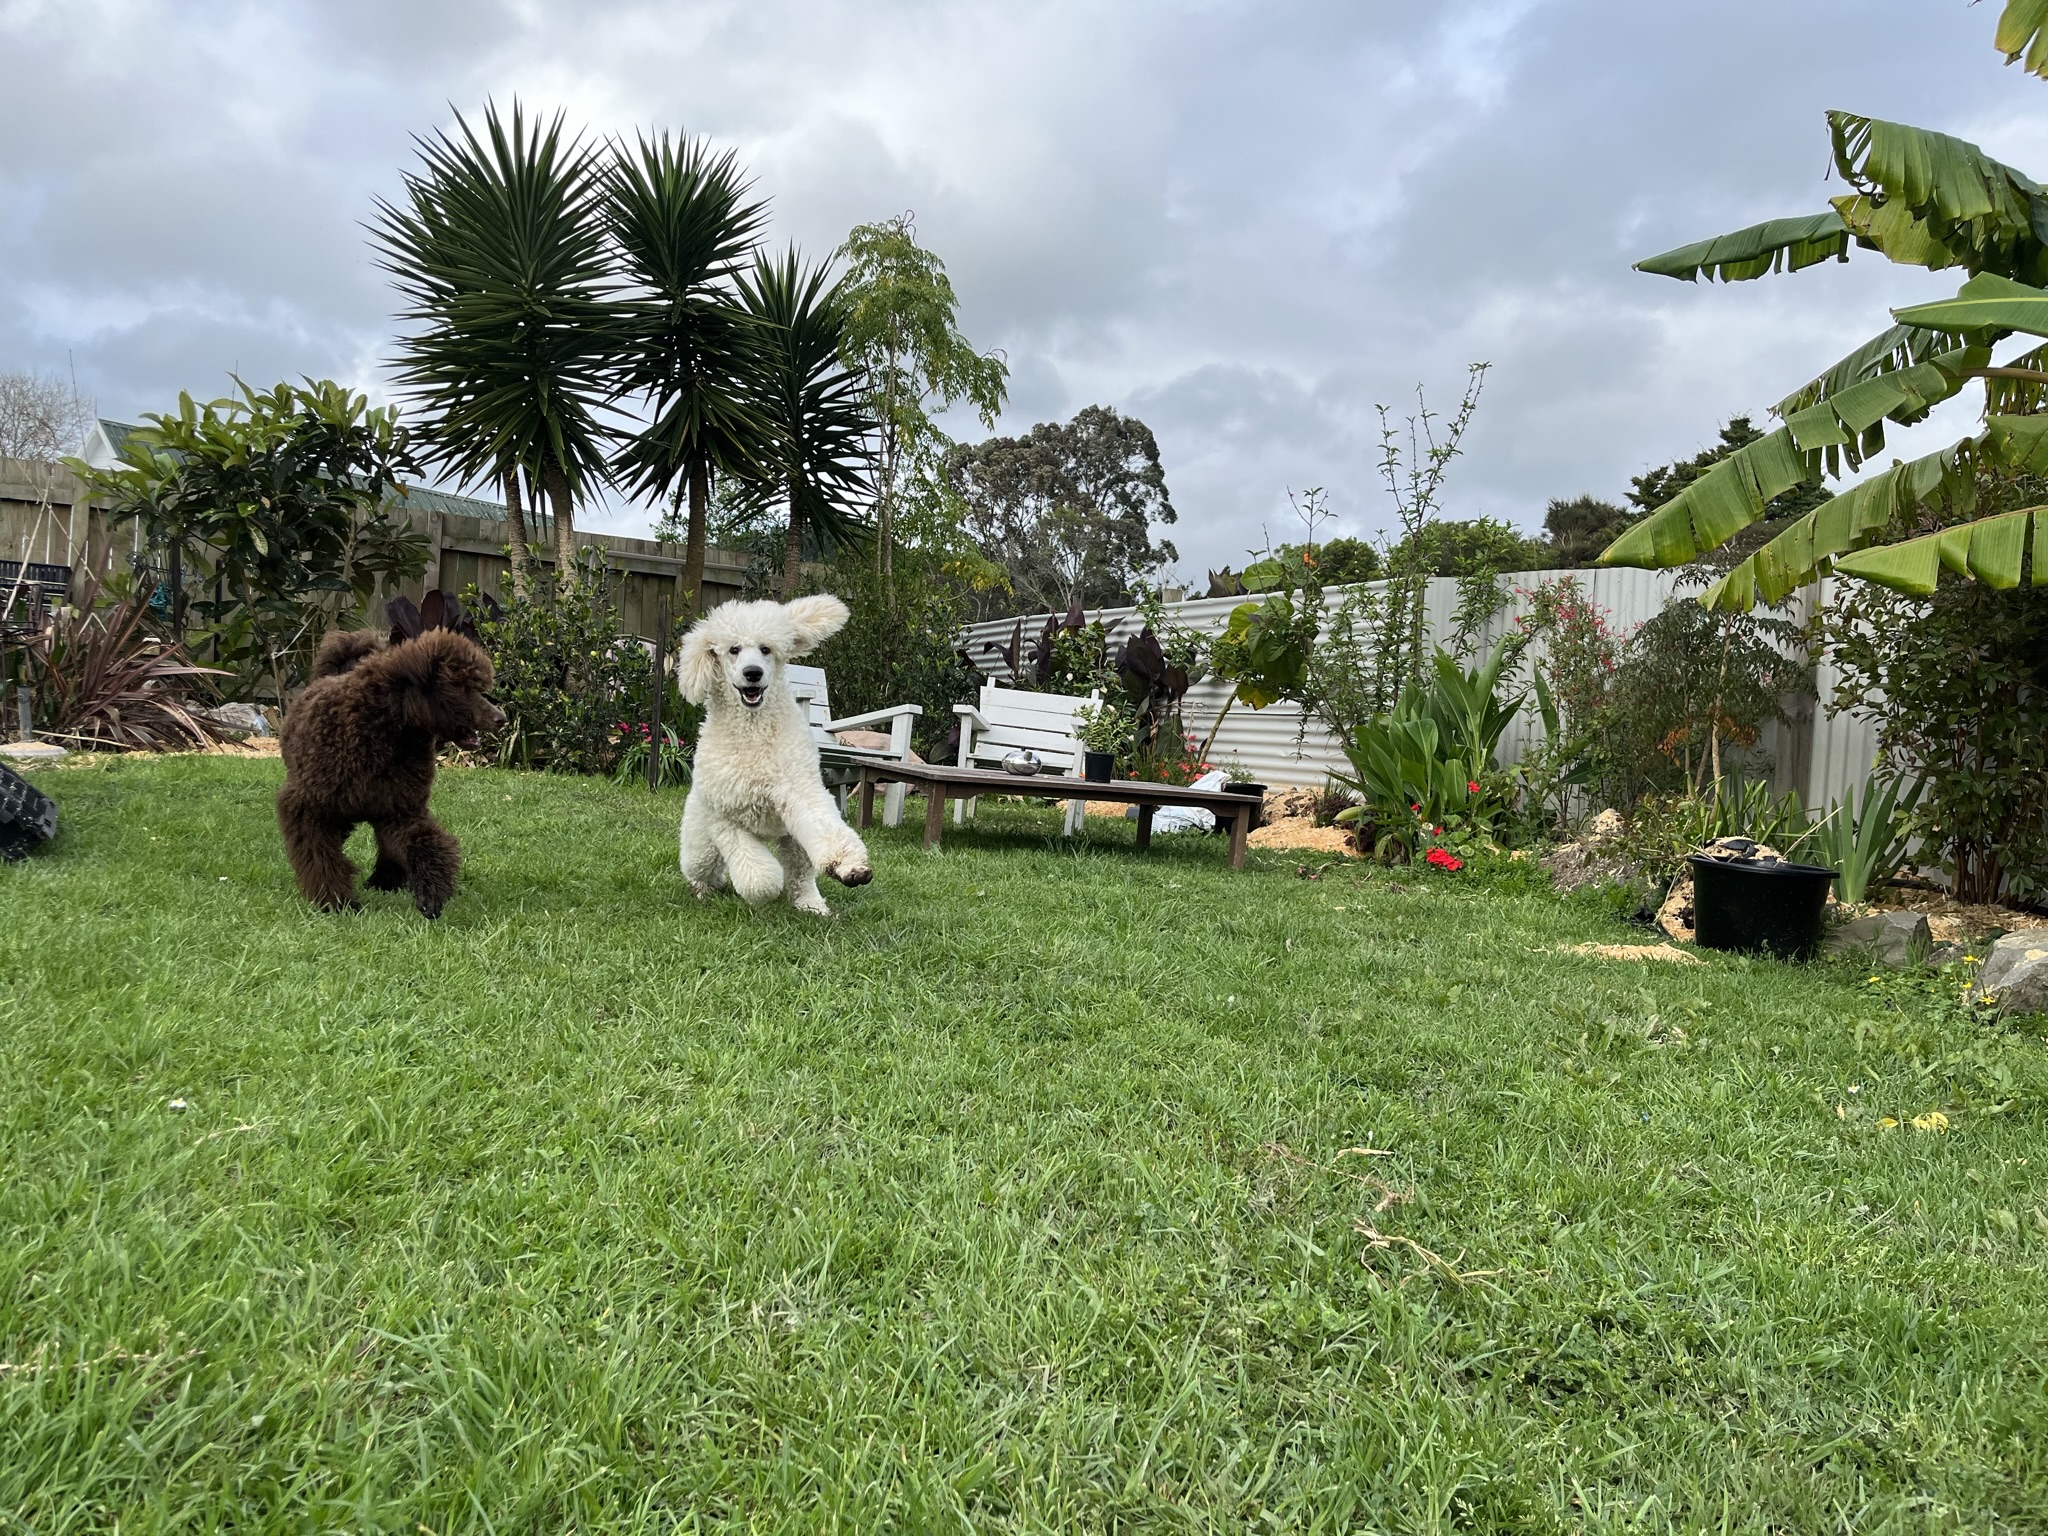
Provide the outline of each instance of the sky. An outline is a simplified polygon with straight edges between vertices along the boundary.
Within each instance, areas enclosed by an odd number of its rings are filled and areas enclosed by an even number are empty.
[[[1705,447],[1731,413],[1755,415],[1887,323],[1885,308],[1953,293],[1959,277],[1890,267],[1873,253],[1753,284],[1691,285],[1631,272],[1632,260],[1765,218],[1825,210],[1829,106],[1957,133],[2031,173],[2048,177],[2048,85],[2005,65],[1990,45],[1998,0],[1729,0],[1710,8],[1613,0],[858,0],[665,0],[370,0],[172,5],[126,0],[0,0],[9,99],[0,117],[0,369],[58,373],[119,419],[226,392],[232,370],[253,383],[326,375],[388,399],[394,301],[362,226],[416,159],[415,138],[514,97],[598,136],[678,129],[734,147],[772,203],[771,240],[825,255],[855,223],[908,212],[955,282],[964,334],[1009,361],[1008,434],[1100,402],[1142,418],[1159,437],[1185,576],[1299,534],[1287,493],[1323,487],[1339,533],[1374,536],[1391,523],[1375,408],[1453,410],[1470,363],[1490,362],[1482,404],[1445,486],[1444,514],[1539,527],[1548,500],[1588,493],[1619,501],[1634,474]],[[1960,403],[1892,442],[1897,453],[1927,451],[1968,428]],[[651,514],[621,502],[586,519],[613,532],[646,533]]]

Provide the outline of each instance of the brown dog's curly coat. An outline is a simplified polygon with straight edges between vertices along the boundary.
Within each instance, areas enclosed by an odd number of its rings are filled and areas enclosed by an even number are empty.
[[[480,731],[503,725],[505,716],[485,696],[493,681],[492,663],[479,645],[450,630],[434,630],[394,645],[370,630],[327,635],[317,652],[310,682],[287,713],[280,740],[287,775],[276,805],[285,846],[302,894],[322,909],[354,908],[356,868],[343,851],[353,827],[366,821],[375,829],[377,857],[367,884],[380,891],[410,888],[417,908],[427,918],[437,917],[452,894],[461,859],[458,842],[428,813],[438,741],[473,745]]]

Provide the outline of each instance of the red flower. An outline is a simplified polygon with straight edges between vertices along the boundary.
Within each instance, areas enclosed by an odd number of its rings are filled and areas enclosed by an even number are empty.
[[[1448,872],[1454,872],[1463,868],[1463,861],[1444,848],[1438,847],[1430,850],[1425,856],[1425,862]]]
[[[1476,794],[1480,793],[1480,784],[1476,781],[1468,781],[1467,789],[1469,794]]]

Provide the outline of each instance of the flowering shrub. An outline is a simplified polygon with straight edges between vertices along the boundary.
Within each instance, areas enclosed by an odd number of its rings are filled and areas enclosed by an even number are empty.
[[[1180,733],[1177,745],[1172,735],[1162,735],[1157,747],[1151,750],[1141,750],[1134,755],[1131,774],[1134,779],[1184,787],[1212,769],[1212,765],[1202,758],[1200,744],[1192,733]]]
[[[613,779],[622,784],[645,783],[648,772],[648,762],[654,736],[653,728],[648,721],[622,721],[615,724],[617,740]],[[662,787],[686,785],[691,779],[691,762],[688,744],[676,730],[664,721],[661,728],[660,783]]]

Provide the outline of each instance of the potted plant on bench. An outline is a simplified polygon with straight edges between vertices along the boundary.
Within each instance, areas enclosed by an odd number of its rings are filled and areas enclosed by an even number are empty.
[[[1090,782],[1107,783],[1113,781],[1116,756],[1127,745],[1134,723],[1131,713],[1111,701],[1097,700],[1083,705],[1074,712],[1075,733],[1083,748],[1083,778]]]

